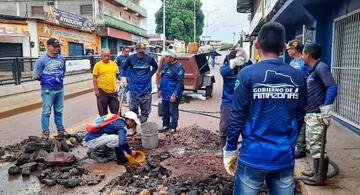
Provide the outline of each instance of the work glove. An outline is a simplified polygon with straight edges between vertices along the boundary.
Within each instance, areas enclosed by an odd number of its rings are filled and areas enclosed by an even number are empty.
[[[331,110],[332,105],[330,104],[331,105],[320,106],[321,116],[321,118],[326,125],[328,126],[330,125],[331,117],[332,114],[330,113],[332,113]]]
[[[226,170],[226,172],[232,176],[234,176],[236,171],[236,164],[238,156],[238,150],[232,151],[226,151],[226,145],[223,149],[223,160],[224,166]]]
[[[126,77],[121,77],[120,82],[120,86],[123,88],[127,88],[128,86],[128,85]]]
[[[240,66],[244,64],[245,62],[245,58],[241,57],[242,56],[238,56],[235,58],[230,60],[230,68],[233,69],[237,66]]]

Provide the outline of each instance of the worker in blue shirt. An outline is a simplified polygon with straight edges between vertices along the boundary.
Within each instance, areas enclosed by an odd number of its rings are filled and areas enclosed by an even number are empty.
[[[175,133],[178,125],[179,113],[179,109],[178,109],[184,88],[184,77],[185,71],[181,64],[176,60],[177,56],[176,52],[174,50],[170,50],[164,53],[164,64],[162,65],[161,74],[160,89],[162,97],[162,110],[163,114],[162,118],[163,122],[163,126],[160,132],[166,132]]]
[[[227,55],[228,60],[220,68],[220,73],[223,79],[223,86],[222,99],[220,109],[220,121],[219,125],[220,145],[220,151],[219,156],[222,156],[223,148],[225,146],[226,142],[227,133],[227,129],[229,125],[230,113],[232,106],[232,97],[234,90],[236,79],[237,73],[238,75],[239,70],[251,63],[251,61],[247,61],[248,57],[244,49],[242,48],[236,48],[233,53],[234,55]]]
[[[136,156],[136,152],[131,149],[127,141],[126,135],[127,129],[136,128],[137,125],[140,125],[140,122],[137,116],[134,112],[129,111],[124,113],[123,117],[116,120],[107,125],[96,132],[92,133],[87,133],[84,138],[85,143],[89,149],[88,154],[89,157],[99,162],[107,162],[113,160],[113,153],[115,152],[117,163],[120,164],[127,162],[126,153],[132,156]]]
[[[243,68],[237,76],[232,102],[232,109],[230,115],[230,124],[228,128],[227,144],[224,148],[224,153],[223,158],[226,171],[230,174],[235,175],[234,194],[239,194],[254,195],[258,194],[264,182],[266,182],[270,195],[281,194],[283,195],[294,194],[294,158],[295,146],[299,131],[304,120],[307,94],[306,83],[304,76],[300,71],[282,62],[278,57],[281,52],[285,49],[285,29],[280,23],[274,22],[270,22],[263,25],[260,29],[255,47],[259,52],[262,60],[259,63]],[[238,156],[238,139],[241,133],[242,139],[239,158]],[[235,167],[236,158],[238,158],[237,170]]]
[[[120,82],[123,88],[129,83],[130,98],[130,102],[129,109],[139,115],[139,107],[141,111],[140,118],[141,123],[146,122],[151,111],[151,106],[152,98],[151,94],[152,88],[152,76],[157,72],[158,66],[154,58],[147,54],[145,54],[145,45],[142,43],[138,43],[135,48],[136,52],[135,54],[129,56],[126,60],[120,71],[120,75],[121,77]],[[129,71],[128,78],[126,78],[126,72]]]
[[[131,51],[130,47],[125,46],[125,47],[122,48],[121,54],[116,57],[115,61],[118,66],[119,70],[121,70],[121,68],[125,62]],[[128,102],[129,100],[129,92],[128,88],[127,83],[121,83],[119,87],[124,89],[123,100],[124,102]],[[128,80],[129,75],[129,71],[131,69],[128,69],[128,70],[125,74],[125,76]],[[121,77],[120,74],[118,79],[121,80]],[[120,89],[119,91],[121,91]]]
[[[64,95],[63,82],[66,70],[65,69],[65,61],[64,57],[60,53],[60,47],[61,45],[58,40],[54,38],[47,39],[47,53],[41,57],[37,60],[33,72],[33,79],[39,80],[41,83],[42,111],[41,120],[43,137],[47,139],[50,135],[49,128],[49,120],[51,113],[52,106],[54,109],[54,121],[56,125],[58,135],[61,137],[66,133],[64,127],[63,122],[63,118],[62,114],[64,105]]]
[[[321,141],[322,130],[330,125],[331,113],[331,108],[337,94],[337,85],[332,75],[330,66],[321,61],[321,45],[314,43],[312,43],[305,46],[303,52],[303,58],[305,63],[310,69],[309,75],[307,79],[308,97],[308,104],[306,108],[306,114],[305,118],[306,128],[306,146],[309,148],[311,156],[313,159],[313,170],[309,172],[303,172],[303,175],[308,176],[317,176],[319,173],[320,154],[322,142]],[[325,153],[325,161],[328,162],[328,160]]]
[[[290,63],[291,66],[303,72],[305,78],[307,78],[309,74],[309,72],[308,68],[305,64],[303,59],[302,58],[302,53],[304,46],[301,41],[295,39],[288,42],[287,47],[286,49],[288,54],[292,59]],[[295,152],[295,158],[301,158],[306,156],[306,138],[305,140],[306,134],[305,129],[306,125],[304,124],[303,123],[297,142]]]

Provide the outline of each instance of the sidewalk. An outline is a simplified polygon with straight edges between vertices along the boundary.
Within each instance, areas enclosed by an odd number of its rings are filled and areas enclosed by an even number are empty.
[[[0,86],[0,119],[37,108],[41,106],[40,85],[39,81],[29,81],[31,82],[26,82],[20,85],[8,85]],[[65,99],[77,96],[86,93],[93,91],[92,80],[92,74],[79,74],[65,77],[64,83],[64,87]]]
[[[329,158],[335,162],[338,166],[340,170],[338,175],[334,178],[328,180],[331,184],[327,186],[318,187],[312,186],[308,186],[302,183],[301,184],[302,194],[307,195],[358,195],[360,192],[360,136],[352,132],[333,120],[331,125],[328,130],[327,141],[327,150]],[[296,173],[297,175],[301,174],[301,170],[309,170],[312,165],[312,161],[309,156],[305,159],[297,160],[296,165]]]

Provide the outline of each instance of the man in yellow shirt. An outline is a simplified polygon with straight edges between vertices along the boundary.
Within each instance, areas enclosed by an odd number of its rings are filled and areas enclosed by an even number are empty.
[[[116,82],[117,76],[119,72],[117,64],[113,61],[110,60],[110,49],[103,49],[101,52],[101,61],[95,64],[93,71],[93,82],[95,93],[97,100],[97,104],[99,115],[102,116],[108,114],[108,107],[112,114],[118,114],[119,108],[119,102],[116,91]]]

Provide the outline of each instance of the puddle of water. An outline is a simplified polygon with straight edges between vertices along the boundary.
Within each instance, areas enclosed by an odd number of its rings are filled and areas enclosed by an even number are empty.
[[[36,176],[32,173],[31,175],[26,177],[22,177],[21,174],[19,175],[14,176],[8,175],[8,168],[14,165],[11,163],[2,163],[4,164],[0,164],[0,179],[0,190],[0,194],[19,194],[26,195],[39,194],[41,190],[41,185],[38,180]]]

